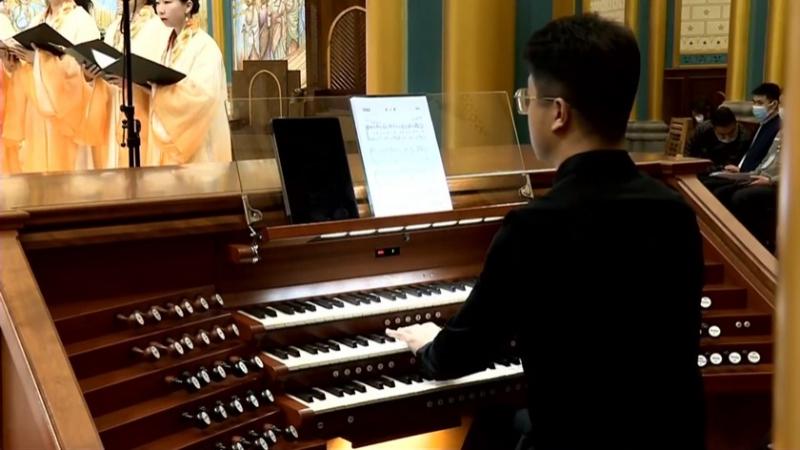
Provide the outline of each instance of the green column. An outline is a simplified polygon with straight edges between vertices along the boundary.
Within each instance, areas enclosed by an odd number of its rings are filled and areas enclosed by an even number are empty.
[[[746,97],[757,86],[764,82],[764,73],[766,53],[766,43],[767,27],[769,7],[767,0],[751,0],[749,31],[748,63],[747,68],[747,87]]]
[[[517,0],[516,34],[515,43],[516,62],[515,73],[515,84],[517,88],[527,86],[529,71],[524,55],[528,39],[533,32],[541,28],[551,20],[553,15],[552,0]],[[525,117],[517,114],[514,109],[515,122],[520,143],[525,144],[530,143],[529,131]]]

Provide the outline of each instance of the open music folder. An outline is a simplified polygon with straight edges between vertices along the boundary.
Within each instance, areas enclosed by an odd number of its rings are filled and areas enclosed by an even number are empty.
[[[73,57],[79,62],[85,65],[96,66],[100,68],[104,74],[124,77],[124,66],[125,62],[123,53],[100,40],[93,40],[64,49],[65,53]],[[162,85],[172,85],[184,79],[186,75],[153,61],[132,53],[133,75],[133,82],[139,85],[147,87],[151,84]]]
[[[59,56],[65,53],[65,48],[69,48],[73,46],[71,42],[46,23],[42,23],[38,25],[16,34],[13,39],[28,50],[33,50],[34,46]]]
[[[95,40],[75,45],[46,23],[43,23],[17,34],[13,37],[19,44],[30,50],[36,47],[58,56],[66,54],[70,55],[83,65],[99,67],[104,74],[124,77],[124,55],[113,47],[100,40]],[[133,54],[132,58],[134,83],[148,88],[150,84],[163,85],[169,85],[180,82],[186,75],[146,58]]]

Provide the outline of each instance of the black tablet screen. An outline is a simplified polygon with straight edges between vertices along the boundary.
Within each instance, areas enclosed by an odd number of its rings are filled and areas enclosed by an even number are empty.
[[[275,150],[282,181],[287,213],[292,223],[306,223],[357,218],[358,212],[345,147],[338,118],[282,118],[272,120],[275,143]]]

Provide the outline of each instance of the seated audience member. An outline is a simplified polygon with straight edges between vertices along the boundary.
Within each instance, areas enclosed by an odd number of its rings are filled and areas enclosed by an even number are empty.
[[[775,137],[781,128],[782,121],[779,114],[781,89],[778,85],[771,83],[764,83],[753,90],[753,114],[760,124],[749,148],[740,163],[736,166],[731,165],[726,167],[725,171],[736,172],[752,172],[759,166],[769,150]]]
[[[712,172],[723,170],[726,166],[738,164],[748,149],[752,138],[751,134],[743,127],[739,125],[733,112],[727,107],[721,107],[711,113],[710,119],[699,124],[689,142],[687,150],[688,156],[707,159],[713,162]]]
[[[762,162],[756,170],[750,174],[750,179],[716,188],[714,194],[755,237],[770,250],[774,252],[777,209],[777,188],[780,172],[780,164],[782,144],[782,133],[778,133],[770,149]],[[783,115],[781,107],[778,114]]]
[[[725,173],[737,174],[755,172],[769,151],[777,134],[781,128],[782,121],[779,114],[781,89],[778,85],[771,83],[764,83],[753,90],[753,116],[761,122],[752,141],[742,160],[737,165],[729,164],[724,167],[720,176],[703,176],[699,178],[710,191],[714,192],[719,188],[739,182],[740,178],[727,177]]]

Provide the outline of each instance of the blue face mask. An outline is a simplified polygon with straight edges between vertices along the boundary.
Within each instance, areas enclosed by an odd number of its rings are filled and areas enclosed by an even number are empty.
[[[752,107],[752,111],[755,118],[761,122],[762,121],[767,118],[768,114],[767,109],[767,107],[762,105],[755,105]]]

